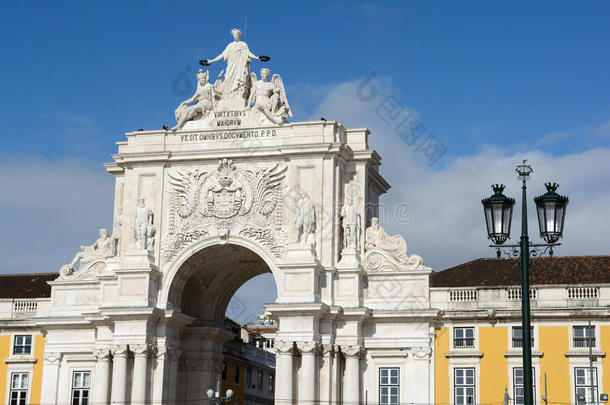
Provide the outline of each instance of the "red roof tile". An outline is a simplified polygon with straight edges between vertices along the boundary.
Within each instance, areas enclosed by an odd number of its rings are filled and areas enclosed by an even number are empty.
[[[610,283],[610,256],[567,256],[551,258],[547,257],[532,258],[530,262],[530,285],[565,284],[595,284]],[[519,259],[503,259],[482,258],[432,274],[431,285],[435,287],[500,286],[521,285],[521,276]]]
[[[32,274],[16,274],[0,275],[0,298],[47,298],[51,296],[51,288],[46,282],[54,280],[60,275],[57,273],[34,273]]]

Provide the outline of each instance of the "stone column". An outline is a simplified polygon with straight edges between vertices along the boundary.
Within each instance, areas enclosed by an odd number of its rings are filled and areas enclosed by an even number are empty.
[[[127,370],[127,361],[128,349],[127,345],[113,345],[111,350],[113,357],[112,377],[111,398],[111,404],[124,405],[126,401]]]
[[[152,403],[167,404],[168,400],[170,369],[170,357],[166,346],[157,346],[155,359],[156,363],[153,376]]]
[[[42,401],[49,403],[58,403],[57,398],[57,391],[60,365],[62,356],[62,353],[49,352],[45,352],[44,355],[43,371],[42,394]]]
[[[361,391],[360,382],[360,361],[362,356],[363,350],[362,346],[358,345],[350,345],[341,349],[345,356],[345,368],[343,390],[343,403],[348,404],[356,404],[360,403],[360,395]]]
[[[275,347],[277,354],[276,360],[275,385],[275,397],[276,403],[280,403],[286,405],[290,405],[294,404],[293,389],[293,342],[279,341],[275,341]]]
[[[320,403],[332,403],[337,401],[332,398],[333,372],[334,352],[333,345],[325,344],[321,346],[320,354],[322,363],[320,367],[319,386],[319,395]]]
[[[150,346],[147,344],[136,345],[130,346],[134,355],[134,361],[132,385],[131,405],[144,405],[146,402],[146,395],[148,378],[148,359],[150,351]]]
[[[298,404],[309,405],[316,402],[316,371],[317,365],[316,358],[318,350],[318,344],[315,342],[297,342],[297,348],[301,354],[301,366],[298,377]]]
[[[178,365],[181,354],[181,350],[177,348],[173,347],[169,347],[168,352],[170,360],[169,367],[169,380],[168,403],[172,405],[176,403],[177,388],[178,382],[177,383],[178,371]]]
[[[93,388],[93,403],[102,404],[108,403],[109,399],[110,373],[110,348],[99,348],[92,351],[96,357],[95,378]]]

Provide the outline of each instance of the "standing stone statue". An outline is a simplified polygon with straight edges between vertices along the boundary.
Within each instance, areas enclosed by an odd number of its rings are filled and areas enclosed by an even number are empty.
[[[346,249],[358,251],[360,247],[361,229],[361,217],[353,203],[353,198],[349,198],[341,209],[340,215],[342,219],[343,237],[343,249]]]
[[[154,250],[154,241],[155,229],[153,223],[153,213],[151,209],[145,205],[145,199],[139,199],[135,212],[134,221],[134,230],[135,248],[143,250],[145,249],[150,250]]]
[[[116,239],[108,235],[108,231],[103,228],[99,230],[99,237],[91,246],[81,246],[81,251],[76,254],[71,262],[63,266],[60,270],[61,273],[68,276],[74,272],[76,264],[80,261],[80,268],[88,263],[92,262],[95,259],[104,259],[116,256]]]
[[[279,74],[274,74],[271,82],[269,81],[270,71],[266,68],[262,68],[260,72],[261,76],[261,80],[257,80],[255,73],[251,73],[252,88],[250,93],[250,97],[248,101],[248,108],[253,104],[254,110],[260,112],[270,121],[278,125],[285,122],[287,116],[292,117],[292,113],[287,99],[284,84]]]
[[[315,228],[316,222],[314,204],[305,192],[301,192],[300,198],[297,202],[296,211],[296,215],[295,230],[296,234],[295,243],[315,245]]]
[[[366,250],[376,248],[385,251],[391,255],[396,260],[401,263],[406,263],[408,262],[406,242],[402,236],[398,235],[390,236],[380,227],[378,218],[372,218],[370,227],[366,229],[365,242],[365,246]]]
[[[251,59],[255,59],[260,60],[260,58],[251,53],[246,43],[240,40],[242,34],[239,29],[235,28],[230,31],[235,41],[227,45],[222,53],[213,59],[205,61],[208,65],[222,59],[227,62],[223,84],[223,89],[222,100],[236,100],[243,99],[242,107],[245,106],[246,92],[250,70],[250,63]]]
[[[224,71],[221,71],[214,85],[209,83],[209,71],[204,72],[201,68],[197,76],[198,81],[196,93],[190,98],[182,102],[175,111],[175,116],[177,124],[172,130],[180,129],[186,122],[199,116],[207,118],[215,107],[216,94],[221,81],[220,77]]]

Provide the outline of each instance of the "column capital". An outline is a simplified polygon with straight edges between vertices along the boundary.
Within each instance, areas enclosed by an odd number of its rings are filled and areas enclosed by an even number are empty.
[[[175,360],[179,359],[182,353],[183,352],[179,349],[175,347],[171,347],[171,346],[167,348],[167,352],[170,358]]]
[[[342,353],[347,357],[353,357],[362,358],[364,354],[364,347],[361,345],[350,345],[343,347],[342,345],[341,349]]]
[[[276,340],[274,345],[276,350],[277,354],[293,354],[293,352],[294,342],[290,341]]]
[[[44,362],[48,364],[57,364],[61,361],[62,355],[62,353],[56,352],[45,352],[44,355]]]
[[[320,354],[325,357],[327,356],[334,357],[335,353],[335,346],[331,344],[321,344],[320,347]]]
[[[114,358],[115,357],[127,357],[128,351],[128,346],[124,344],[116,344],[111,346],[110,350]]]
[[[307,342],[296,342],[297,348],[301,353],[302,355],[307,354],[312,354],[314,355],[318,353],[319,347],[318,343],[316,342],[307,341]]]
[[[109,347],[104,347],[106,348],[96,348],[92,350],[92,352],[96,358],[98,362],[103,361],[110,361],[111,352]]]
[[[136,345],[130,345],[130,349],[134,354],[135,357],[148,357],[151,352],[152,352],[153,348],[153,346],[149,344],[138,344]]]

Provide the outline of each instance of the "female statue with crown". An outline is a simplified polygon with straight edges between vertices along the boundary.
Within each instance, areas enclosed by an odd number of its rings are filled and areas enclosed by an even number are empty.
[[[251,53],[246,43],[240,40],[242,33],[239,29],[235,28],[231,31],[234,41],[227,45],[223,52],[214,59],[202,61],[204,65],[208,65],[222,59],[227,62],[226,72],[224,77],[223,86],[222,100],[243,100],[241,107],[245,107],[245,101],[247,96],[246,91],[248,87],[248,83],[250,70],[250,63],[251,59],[263,60],[268,60],[268,57],[258,57]]]

